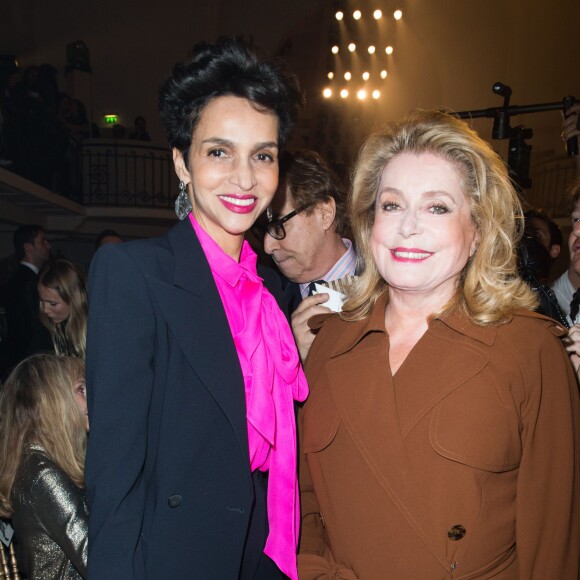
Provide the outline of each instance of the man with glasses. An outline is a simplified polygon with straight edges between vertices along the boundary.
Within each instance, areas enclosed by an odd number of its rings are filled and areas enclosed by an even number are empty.
[[[280,160],[280,181],[276,195],[268,212],[268,222],[261,227],[265,230],[264,249],[287,279],[285,290],[295,335],[305,333],[314,338],[306,323],[312,315],[329,311],[322,305],[328,298],[327,294],[311,295],[314,282],[323,283],[341,292],[351,280],[356,268],[356,255],[351,241],[347,238],[348,226],[345,189],[338,177],[316,152],[303,150],[291,154],[285,151]]]

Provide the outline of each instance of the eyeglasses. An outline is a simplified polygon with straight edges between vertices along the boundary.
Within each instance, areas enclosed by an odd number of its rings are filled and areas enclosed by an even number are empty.
[[[276,219],[263,224],[256,224],[252,227],[252,231],[257,237],[262,238],[264,237],[266,233],[276,240],[283,240],[286,236],[286,232],[283,224],[291,219],[315,203],[313,202],[309,202],[304,204],[281,218]]]

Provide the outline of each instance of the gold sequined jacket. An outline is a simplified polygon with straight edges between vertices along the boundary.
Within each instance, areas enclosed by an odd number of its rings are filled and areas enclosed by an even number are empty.
[[[12,493],[12,500],[14,511],[12,519],[15,532],[17,560],[21,571],[26,578],[37,580],[75,580],[86,578],[87,552],[88,508],[84,494],[60,468],[46,456],[41,448],[35,446],[25,455],[18,471]]]

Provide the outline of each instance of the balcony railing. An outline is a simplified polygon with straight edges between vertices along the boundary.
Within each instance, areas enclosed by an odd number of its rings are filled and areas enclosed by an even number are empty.
[[[172,158],[168,149],[153,146],[139,141],[121,140],[89,139],[82,142],[80,149],[80,202],[86,205],[98,205],[131,206],[157,208],[172,208],[178,190],[178,180],[174,170]]]
[[[10,169],[19,174],[83,205],[90,205],[171,209],[178,191],[178,179],[174,171],[172,158],[168,148],[154,146],[142,141],[106,139],[85,139],[81,143],[63,135],[53,143],[53,150],[47,152],[40,148],[27,149],[23,146]],[[574,177],[574,163],[572,159],[563,157],[554,157],[532,164],[532,189],[524,191],[523,197],[530,206],[543,209],[555,218],[567,216],[569,211],[565,190]]]
[[[574,178],[574,164],[573,159],[563,157],[546,160],[535,165],[532,172],[532,188],[523,195],[526,200],[534,208],[541,208],[554,218],[569,216],[568,200],[565,193],[566,189]]]

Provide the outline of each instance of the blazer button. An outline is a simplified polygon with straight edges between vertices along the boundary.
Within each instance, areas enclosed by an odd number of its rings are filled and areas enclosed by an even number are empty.
[[[169,497],[168,501],[168,505],[172,508],[178,507],[180,504],[182,500],[182,496],[178,495],[173,495]]]
[[[462,539],[466,535],[466,530],[464,526],[460,525],[454,525],[449,528],[448,533],[448,538],[452,541],[457,541]]]

